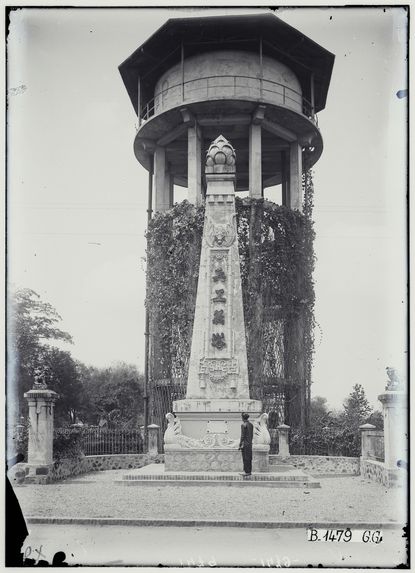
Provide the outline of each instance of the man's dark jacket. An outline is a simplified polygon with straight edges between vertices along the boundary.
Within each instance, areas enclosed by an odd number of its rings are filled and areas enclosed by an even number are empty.
[[[241,424],[241,437],[239,446],[240,448],[247,447],[252,447],[253,435],[253,424],[248,421]]]

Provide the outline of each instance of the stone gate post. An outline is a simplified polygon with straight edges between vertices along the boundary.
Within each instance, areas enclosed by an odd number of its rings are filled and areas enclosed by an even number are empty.
[[[36,387],[24,394],[29,406],[29,431],[28,454],[28,472],[27,479],[32,482],[45,483],[50,480],[49,478],[53,463],[53,440],[54,418],[54,407],[58,394],[53,391],[46,388],[38,388]]]
[[[368,423],[360,426],[359,427],[361,434],[361,459],[367,459],[372,449],[371,444],[371,432],[377,428],[373,425]]]
[[[158,453],[158,444],[159,426],[156,424],[150,424],[148,427],[148,454],[153,455],[157,455]]]
[[[289,445],[289,435],[290,425],[282,424],[277,427],[278,432],[279,446],[279,451],[278,455],[282,457],[286,457],[290,456]]]

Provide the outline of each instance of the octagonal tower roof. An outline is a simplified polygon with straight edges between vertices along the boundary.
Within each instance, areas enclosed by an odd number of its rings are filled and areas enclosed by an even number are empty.
[[[310,100],[310,76],[314,75],[315,97],[315,112],[321,111],[325,106],[335,56],[315,42],[271,13],[267,14],[216,16],[170,19],[136,50],[118,67],[134,108],[137,114],[138,86],[138,78],[140,77],[142,103],[148,101],[153,97],[155,84],[162,74],[181,60],[182,44],[184,51],[184,58],[203,52],[221,49],[243,50],[253,52],[258,51],[261,37],[263,54],[273,58],[288,66],[296,75],[301,84],[303,96]]]

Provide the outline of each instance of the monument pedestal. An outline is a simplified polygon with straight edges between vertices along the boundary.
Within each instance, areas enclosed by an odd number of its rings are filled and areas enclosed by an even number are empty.
[[[231,449],[218,447],[202,448],[187,448],[177,447],[173,445],[165,445],[165,471],[184,471],[195,472],[199,471],[208,472],[241,472],[243,468],[241,451],[236,448]],[[253,445],[252,471],[255,473],[269,471],[268,458],[269,450],[269,446],[259,445]]]
[[[239,444],[241,429],[241,415],[243,411],[249,413],[253,419],[259,418],[262,411],[262,403],[256,400],[246,399],[220,399],[186,399],[173,402],[173,410],[177,417],[172,423],[176,422],[177,434],[172,433],[171,437],[176,443],[165,443],[165,471],[216,471],[231,472],[242,471],[242,456],[239,450]],[[269,446],[262,444],[254,444],[252,466],[254,472],[268,472],[268,460]]]
[[[260,401],[248,399],[186,399],[173,402],[173,411],[180,419],[182,431],[185,435],[193,438],[200,439],[206,434],[226,434],[228,438],[239,442],[241,423],[241,413],[246,412],[250,415],[252,419],[259,417],[262,411],[262,404]]]
[[[188,399],[174,402],[173,407],[175,414],[167,414],[169,425],[165,435],[165,465],[166,471],[209,471],[236,472],[242,470],[242,456],[239,446],[241,430],[241,416],[242,412],[250,413],[254,424],[254,434],[252,468],[252,472],[267,472],[269,468],[268,457],[270,439],[266,424],[267,414],[261,414],[263,404],[259,401],[248,399]]]

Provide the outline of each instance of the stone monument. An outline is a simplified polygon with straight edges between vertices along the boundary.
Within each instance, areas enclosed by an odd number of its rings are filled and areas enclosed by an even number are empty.
[[[238,471],[242,468],[241,455],[238,451],[242,411],[249,413],[254,426],[253,459],[253,471],[267,471],[270,437],[267,427],[267,414],[262,414],[262,402],[250,398],[249,388],[245,332],[236,221],[235,202],[236,157],[234,148],[223,136],[219,136],[210,146],[207,153],[205,172],[207,186],[205,216],[189,369],[185,399],[173,402],[173,412],[166,415],[168,426],[164,436],[165,470],[196,471]]]

